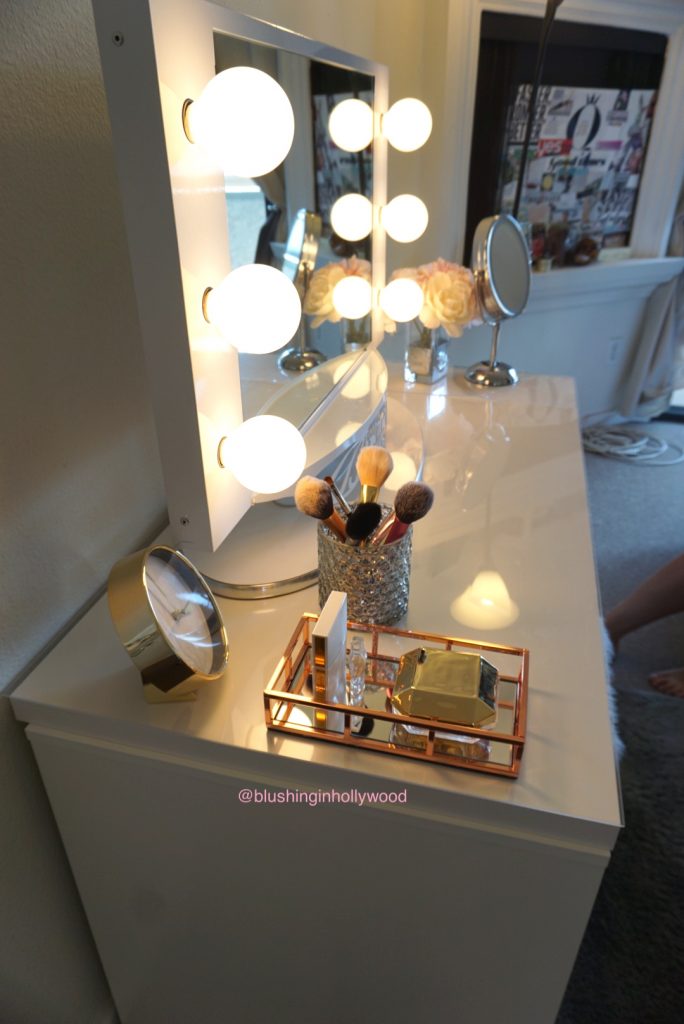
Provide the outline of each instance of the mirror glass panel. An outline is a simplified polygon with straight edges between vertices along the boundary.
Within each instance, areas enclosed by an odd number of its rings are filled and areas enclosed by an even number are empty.
[[[371,260],[371,236],[356,242],[344,241],[331,230],[330,212],[335,200],[348,193],[359,193],[373,199],[373,161],[372,144],[360,153],[344,152],[333,143],[328,130],[328,117],[335,105],[345,99],[357,98],[374,105],[374,76],[337,64],[326,63],[294,52],[236,36],[214,32],[214,48],[217,73],[232,66],[252,66],[268,74],[280,83],[290,99],[296,120],[293,145],[284,162],[267,175],[254,179],[226,176],[226,210],[232,270],[249,263],[264,263],[285,271],[293,280],[293,268],[287,265],[286,249],[291,230],[304,210],[320,216],[321,232],[313,271],[354,256],[361,260]],[[239,355],[244,416],[254,415],[271,402],[277,392],[299,378],[303,385],[294,392],[302,395],[301,416],[292,401],[288,404],[290,420],[299,426],[311,410],[312,400],[320,401],[326,396],[325,381],[333,381],[333,374],[312,374],[310,387],[303,379],[306,374],[288,372],[278,366],[279,352],[266,355]],[[303,338],[293,338],[291,344],[302,343],[331,360],[356,349],[357,342],[349,342],[347,326],[363,327],[356,321],[326,319],[314,328],[314,315],[303,315]],[[366,334],[370,341],[370,315]]]
[[[529,256],[525,238],[519,226],[511,218],[499,217],[492,226],[489,242],[489,273],[493,292],[500,304],[504,307],[506,316],[516,316],[522,312],[527,302],[530,284]]]

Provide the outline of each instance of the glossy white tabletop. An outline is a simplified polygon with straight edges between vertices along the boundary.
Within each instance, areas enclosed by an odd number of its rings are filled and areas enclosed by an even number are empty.
[[[435,504],[429,516],[414,527],[414,553],[407,627],[528,647],[531,651],[527,738],[520,777],[515,781],[266,731],[261,693],[302,611],[318,611],[316,588],[268,601],[221,601],[231,644],[231,656],[225,679],[200,691],[197,702],[151,706],[144,702],[139,677],[116,638],[103,597],[24,682],[12,698],[19,719],[61,731],[199,760],[229,771],[254,772],[265,780],[321,785],[341,771],[363,775],[367,783],[411,786],[412,811],[448,815],[457,809],[459,819],[575,846],[579,850],[609,850],[621,821],[605,685],[595,577],[573,382],[564,378],[524,378],[517,387],[484,394],[467,386],[453,368],[447,380],[431,389],[421,384],[405,389],[397,367],[390,375],[390,393],[423,423],[426,461],[424,478],[435,490]],[[499,587],[489,619],[476,628],[467,592],[482,571],[497,573],[509,594]]]

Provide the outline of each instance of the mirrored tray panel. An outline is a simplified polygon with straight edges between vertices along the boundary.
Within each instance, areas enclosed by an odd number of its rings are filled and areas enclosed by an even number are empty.
[[[528,649],[499,644],[480,643],[450,636],[348,622],[348,644],[356,634],[363,638],[367,653],[364,708],[316,700],[313,695],[311,634],[317,619],[316,614],[306,613],[302,617],[264,692],[265,719],[269,729],[356,747],[514,778],[518,776],[525,742],[529,656]],[[495,720],[489,728],[478,728],[400,714],[394,711],[389,700],[397,675],[401,655],[419,645],[434,649],[482,653],[500,671]],[[343,732],[336,732],[319,725],[315,711],[333,712],[344,719]],[[353,732],[353,723],[361,714],[364,720],[360,732]]]

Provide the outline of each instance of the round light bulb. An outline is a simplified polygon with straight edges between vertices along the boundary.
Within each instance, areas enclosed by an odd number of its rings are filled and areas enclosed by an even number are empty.
[[[347,383],[345,384],[340,393],[343,398],[351,400],[358,400],[367,396],[371,390],[371,372],[367,361],[357,368]],[[348,370],[355,360],[355,357],[353,359],[340,365],[334,372],[333,376],[333,380],[336,385],[339,382]]]
[[[282,87],[268,74],[252,67],[233,67],[223,71],[210,80],[198,98],[188,106],[185,115],[188,135],[192,140],[203,147],[226,175],[254,178],[267,174],[284,160],[291,147],[294,135],[294,114],[290,101]]]
[[[416,196],[409,194],[403,194],[393,198],[382,210],[381,217],[381,222],[388,235],[395,241],[405,243],[416,241],[424,232],[428,223],[428,211],[424,202]]]
[[[406,483],[416,480],[417,474],[417,469],[416,464],[412,458],[404,452],[400,451],[391,451],[393,467],[392,472],[383,486],[387,490],[395,492]]]
[[[369,104],[357,99],[346,99],[337,104],[330,113],[328,124],[329,133],[332,139],[339,148],[349,152],[358,152],[364,149],[373,141],[373,111]]]
[[[372,304],[372,291],[370,283],[360,276],[352,275],[343,277],[334,287],[332,294],[332,302],[335,309],[341,316],[351,320],[355,320],[363,317],[370,313]]]
[[[298,429],[288,421],[278,416],[263,415],[246,420],[228,436],[222,439],[219,448],[219,461],[231,471],[239,482],[250,491],[260,494],[277,494],[289,488],[301,475],[305,467],[307,454],[304,440]]]
[[[420,100],[413,98],[404,98],[394,103],[382,118],[382,131],[384,136],[395,149],[404,152],[409,152],[419,149],[429,138],[432,128],[432,118],[429,108]]]
[[[301,318],[301,301],[294,285],[283,273],[275,268],[260,264],[251,264],[235,269],[217,286],[205,294],[205,316],[218,330],[222,336],[240,352],[259,354],[274,352],[290,341],[298,329]]]
[[[340,447],[360,430],[363,425],[361,422],[353,421],[349,421],[338,429],[335,438],[335,443],[336,447]]]
[[[335,233],[341,238],[351,241],[357,241],[367,237],[370,233],[372,228],[372,204],[368,198],[359,194],[348,194],[339,198],[333,205],[330,212],[331,225]]]
[[[401,323],[410,321],[417,317],[421,310],[424,302],[423,291],[418,282],[410,278],[397,278],[384,287],[380,294],[380,304],[382,309],[391,320]]]

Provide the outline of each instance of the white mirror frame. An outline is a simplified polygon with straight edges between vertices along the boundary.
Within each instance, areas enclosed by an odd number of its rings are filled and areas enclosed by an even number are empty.
[[[183,550],[216,550],[253,502],[252,495],[217,460],[218,441],[243,421],[237,350],[220,341],[202,315],[202,294],[230,271],[223,176],[207,165],[201,151],[187,140],[181,123],[184,100],[196,98],[215,73],[214,32],[222,32],[283,48],[317,60],[353,68],[375,77],[376,126],[387,107],[387,67],[353,56],[268,23],[258,21],[203,0],[92,0],[113,136],[157,436],[172,533]],[[373,201],[375,213],[372,239],[373,281],[376,294],[385,282],[385,240],[377,212],[386,201],[387,145],[376,131],[374,146]],[[367,356],[382,341],[382,320],[374,309],[372,343],[305,424],[309,430]]]

